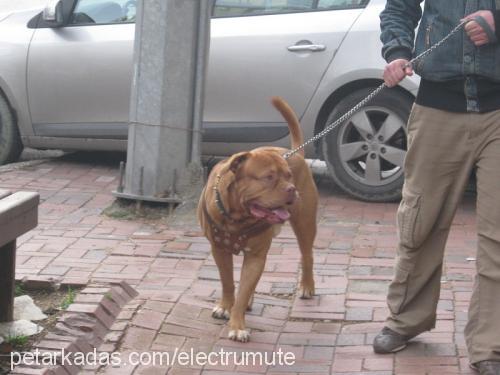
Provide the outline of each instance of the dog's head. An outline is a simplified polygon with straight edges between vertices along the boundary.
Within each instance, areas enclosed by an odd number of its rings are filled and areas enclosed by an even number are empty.
[[[297,191],[293,183],[293,177],[289,166],[286,161],[279,153],[267,150],[254,150],[249,152],[243,152],[232,156],[228,162],[228,168],[234,175],[234,180],[232,186],[238,197],[240,205],[255,218],[265,220],[273,224],[282,223],[290,217],[289,208],[294,203],[298,196]]]

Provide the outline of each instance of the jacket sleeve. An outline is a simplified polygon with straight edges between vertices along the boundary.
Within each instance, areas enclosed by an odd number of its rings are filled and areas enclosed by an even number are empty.
[[[500,9],[497,8],[493,13],[495,25],[495,33],[498,40],[500,41]]]
[[[403,58],[409,60],[411,59],[414,46],[415,30],[422,15],[422,10],[420,4],[422,0],[387,0],[385,8],[380,15],[380,20],[381,34],[380,38],[383,44],[382,51],[383,58],[388,62],[392,61],[399,58]]]

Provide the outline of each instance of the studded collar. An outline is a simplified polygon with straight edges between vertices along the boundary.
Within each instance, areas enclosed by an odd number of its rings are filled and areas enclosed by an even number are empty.
[[[219,185],[222,178],[221,174],[217,174],[216,179],[216,181],[213,187],[214,192],[215,196],[215,202],[217,207],[219,211],[224,217],[230,221],[234,222],[234,219],[230,216],[229,212],[225,209],[219,190]]]
[[[216,248],[233,254],[237,255],[242,251],[248,251],[250,250],[247,245],[249,239],[258,235],[269,229],[273,225],[265,221],[258,221],[250,226],[241,231],[235,232],[231,232],[219,224],[211,217],[205,204],[203,207],[203,211],[209,225],[212,239]],[[220,194],[218,191],[218,184],[220,180],[220,176],[218,174],[216,183],[214,187],[216,205],[222,215],[232,223],[236,222],[225,209],[220,198]]]

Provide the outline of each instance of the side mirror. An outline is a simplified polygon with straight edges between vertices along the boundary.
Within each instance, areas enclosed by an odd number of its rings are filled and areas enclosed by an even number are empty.
[[[42,17],[45,22],[49,25],[55,27],[59,27],[64,25],[63,4],[63,0],[49,0],[43,11]]]

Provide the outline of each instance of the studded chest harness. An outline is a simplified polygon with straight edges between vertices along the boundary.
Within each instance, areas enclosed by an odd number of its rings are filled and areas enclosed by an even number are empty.
[[[242,231],[235,232],[231,232],[216,222],[209,214],[206,205],[204,205],[203,210],[211,231],[211,237],[213,240],[217,249],[226,252],[237,255],[242,251],[249,251],[251,250],[247,245],[250,238],[255,237],[269,229],[273,225],[263,221],[259,221]],[[215,196],[215,203],[221,215],[230,223],[236,224],[239,222],[234,219],[231,216],[224,206],[218,189],[221,179],[221,175],[218,174],[213,188]]]

